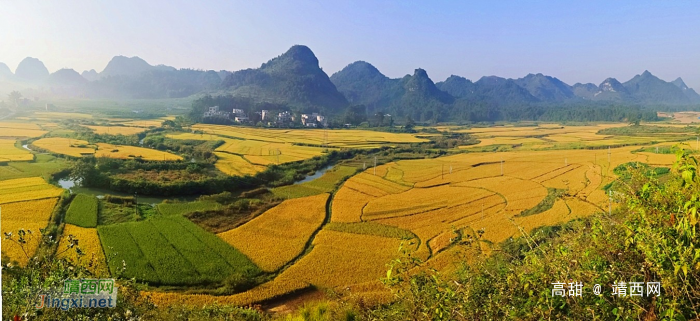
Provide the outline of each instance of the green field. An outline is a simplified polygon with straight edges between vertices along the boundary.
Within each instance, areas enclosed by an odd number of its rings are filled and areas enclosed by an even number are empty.
[[[260,269],[244,255],[212,234],[208,233],[185,218],[177,216],[171,216],[136,222],[132,222],[98,227],[101,242],[108,260],[109,269],[113,275],[119,275],[123,268],[123,261],[126,266],[123,275],[130,278],[134,277],[153,284],[166,285],[185,285],[206,284],[220,282],[233,274],[239,274],[250,278],[260,273]]]
[[[89,228],[97,226],[98,206],[98,201],[95,196],[83,194],[78,194],[73,200],[66,214],[65,222],[82,227]]]
[[[0,180],[33,177],[41,177],[48,178],[52,175],[68,167],[68,163],[66,160],[49,155],[43,154],[36,154],[34,162],[9,162],[4,165],[0,165]]]

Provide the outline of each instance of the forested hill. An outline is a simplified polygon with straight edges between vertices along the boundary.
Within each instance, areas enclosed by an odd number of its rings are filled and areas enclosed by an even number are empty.
[[[295,45],[285,53],[264,63],[260,68],[243,70],[231,73],[223,80],[221,88],[235,96],[242,96],[251,98],[256,101],[286,104],[308,112],[319,111],[327,114],[340,113],[348,104],[346,98],[336,88],[327,75],[319,66],[319,61],[311,50],[307,46]]]

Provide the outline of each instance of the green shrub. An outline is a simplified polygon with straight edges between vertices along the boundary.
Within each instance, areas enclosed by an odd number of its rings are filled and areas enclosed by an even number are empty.
[[[193,202],[184,202],[166,203],[162,203],[157,205],[158,212],[165,216],[178,215],[182,215],[198,211],[217,210],[221,208],[221,205],[215,202],[211,201],[195,201]]]

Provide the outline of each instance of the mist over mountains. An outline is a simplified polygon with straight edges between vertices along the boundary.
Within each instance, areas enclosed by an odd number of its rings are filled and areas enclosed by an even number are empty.
[[[21,62],[13,74],[5,63],[0,63],[0,88],[27,88],[33,95],[67,97],[127,99],[179,98],[201,93],[222,94],[245,97],[258,102],[267,102],[307,111],[321,111],[329,114],[340,113],[349,105],[366,105],[368,114],[382,112],[402,116],[410,116],[417,120],[487,119],[496,111],[502,114],[508,110],[542,106],[599,104],[666,107],[686,109],[700,105],[700,96],[680,78],[667,82],[646,71],[623,83],[614,78],[607,78],[597,85],[589,83],[568,85],[555,77],[541,74],[530,74],[518,79],[510,79],[494,76],[486,76],[474,81],[455,75],[436,83],[428,75],[427,71],[419,68],[401,78],[388,78],[369,62],[355,61],[329,77],[319,66],[318,59],[308,47],[297,44],[281,55],[270,60],[259,67],[237,71],[180,69],[163,65],[152,65],[138,57],[115,56],[101,72],[90,70],[79,73],[72,69],[61,69],[51,74],[39,59],[28,57]]]

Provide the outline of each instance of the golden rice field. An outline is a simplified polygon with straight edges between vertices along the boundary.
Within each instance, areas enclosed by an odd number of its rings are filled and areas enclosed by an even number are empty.
[[[139,127],[115,126],[84,126],[90,129],[95,133],[98,134],[121,135],[135,135],[143,132],[147,130],[147,128]]]
[[[168,120],[166,119],[159,119],[155,120],[131,120],[123,122],[119,123],[125,126],[136,127],[146,128],[155,127],[160,127],[164,120]]]
[[[371,235],[364,235],[347,233],[328,230],[322,230],[314,239],[313,248],[309,254],[280,274],[277,278],[281,280],[299,280],[307,282],[319,288],[338,288],[377,280],[386,275],[386,264],[400,255],[399,250],[402,241],[398,239]]]
[[[101,157],[123,159],[139,158],[144,160],[153,161],[173,161],[182,160],[182,157],[166,152],[147,148],[123,145],[115,145],[103,143],[97,143],[97,148],[95,151],[95,157]]]
[[[35,141],[31,144],[41,149],[50,151],[57,154],[61,154],[76,157],[81,157],[84,155],[93,155],[95,151],[95,147],[86,141],[82,140],[73,139],[57,137],[52,137],[48,138],[43,138]]]
[[[459,147],[463,149],[479,151],[490,146],[506,146],[523,150],[564,149],[572,149],[584,147],[596,147],[638,145],[648,144],[653,141],[661,142],[682,140],[677,133],[662,133],[646,137],[619,137],[608,135],[603,135],[596,133],[600,130],[608,128],[627,126],[619,123],[617,124],[604,124],[581,126],[565,126],[554,124],[542,124],[535,126],[523,126],[519,127],[514,125],[496,126],[484,128],[456,129],[452,131],[468,133],[480,140],[479,144]],[[451,127],[443,127],[443,130],[451,131]]]
[[[63,193],[63,189],[46,183],[43,178],[37,177],[30,178],[13,179],[0,181],[0,205],[2,204],[25,201],[35,200],[58,197]]]
[[[256,173],[264,170],[264,166],[258,165],[253,164],[248,161],[242,157],[237,155],[221,152],[214,152],[218,159],[215,165],[218,170],[229,175],[241,176],[248,175],[252,175]]]
[[[84,228],[70,224],[66,224],[60,241],[57,250],[59,257],[68,259],[78,265],[80,265],[95,273],[107,275],[108,271],[104,254],[96,228]],[[74,249],[68,249],[69,241],[69,234],[78,240],[78,246],[84,255],[80,257]]]
[[[538,226],[559,223],[607,209],[607,197],[601,187],[615,179],[611,169],[626,162],[653,160],[656,165],[669,166],[674,159],[671,155],[642,153],[632,153],[639,147],[610,148],[610,159],[608,163],[608,150],[572,150],[518,151],[494,153],[470,153],[432,159],[414,160],[404,160],[379,166],[377,176],[373,175],[374,169],[370,168],[346,181],[334,196],[331,221],[336,222],[348,222],[371,221],[412,231],[422,240],[418,253],[428,257],[449,246],[451,230],[467,228],[474,230],[485,229],[484,238],[495,243],[519,234],[518,225],[529,230]],[[520,216],[523,211],[536,207],[548,194],[548,188],[563,190],[570,196],[556,201],[552,209],[534,215]],[[388,185],[382,182],[389,182],[395,185]]]
[[[276,271],[299,255],[304,249],[309,239],[322,224],[326,216],[326,204],[329,194],[325,193],[319,195],[287,200],[245,224],[232,230],[218,234],[219,237],[239,250],[251,259],[257,265],[265,271]]]
[[[414,143],[426,141],[425,139],[417,138],[414,134],[392,133],[374,131],[354,130],[335,130],[313,129],[266,129],[246,127],[214,125],[199,124],[192,127],[193,129],[200,130],[206,133],[240,138],[243,139],[273,142],[299,143],[321,145],[326,145],[334,147],[353,147],[359,145],[377,145],[389,143]]]
[[[663,117],[672,117],[673,121],[678,123],[685,124],[696,123],[700,122],[700,112],[693,112],[687,111],[689,112],[678,112],[670,113],[658,112],[658,116]]]
[[[7,129],[16,129],[37,130],[41,130],[42,128],[38,125],[34,123],[24,122],[6,122],[0,121],[0,129],[4,130]]]
[[[271,164],[279,164],[303,160],[322,155],[328,150],[328,148],[294,145],[291,143],[236,139],[209,134],[202,134],[183,133],[179,134],[172,134],[167,136],[174,139],[205,140],[223,140],[225,143],[217,148],[217,156],[226,153],[239,156],[244,161],[250,164],[257,165],[255,172],[264,170],[264,166]],[[230,164],[221,166],[220,170],[227,173],[239,171],[236,165],[240,165],[237,160],[231,161],[231,157],[228,158]],[[241,172],[249,172],[244,168]]]
[[[0,162],[19,161],[30,161],[34,159],[33,155],[27,150],[23,148],[16,148],[14,139],[0,139]]]
[[[5,202],[7,196],[12,197],[12,195],[4,194],[0,194],[0,203],[1,232],[3,236],[7,233],[13,233],[15,241],[17,239],[18,231],[23,228],[27,233],[26,239],[27,243],[23,247],[16,243],[9,240],[2,240],[2,254],[11,260],[16,261],[21,265],[26,265],[30,256],[32,258],[38,247],[41,237],[40,229],[45,228],[48,224],[52,212],[57,202],[57,198],[48,198],[14,202],[10,203]]]
[[[47,133],[47,132],[37,125],[32,123],[22,122],[0,122],[0,137],[30,138],[39,137]]]
[[[54,112],[33,112],[35,117],[51,119],[92,119],[93,115],[90,114],[80,113]]]
[[[67,138],[54,137],[39,139],[32,144],[41,149],[47,150],[53,153],[61,154],[76,157],[91,156],[123,159],[140,158],[144,160],[159,161],[168,161],[181,160],[183,157],[166,152],[146,148],[123,145],[115,145],[103,143],[90,144],[86,141]]]

